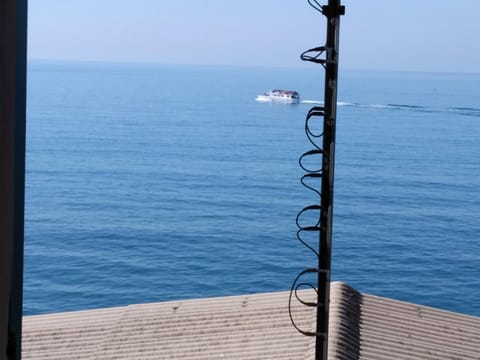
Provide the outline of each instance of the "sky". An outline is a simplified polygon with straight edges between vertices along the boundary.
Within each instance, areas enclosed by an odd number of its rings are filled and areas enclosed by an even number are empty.
[[[325,44],[326,18],[310,7],[306,0],[197,0],[177,1],[155,0],[29,0],[29,59],[89,61],[144,62],[178,64],[211,64],[257,66],[303,66],[298,56],[303,50]],[[340,67],[344,69],[452,72],[480,72],[480,47],[477,39],[480,35],[480,1],[476,0],[382,0],[343,0],[347,14],[341,18],[340,41]]]

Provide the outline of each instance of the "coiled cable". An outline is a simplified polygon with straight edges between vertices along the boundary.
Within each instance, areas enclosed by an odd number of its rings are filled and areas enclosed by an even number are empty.
[[[328,304],[329,290],[321,290],[321,288],[329,287],[330,271],[331,212],[331,201],[333,194],[333,169],[332,144],[334,144],[334,133],[332,129],[332,109],[336,109],[336,94],[331,91],[331,84],[334,84],[336,90],[336,69],[335,71],[335,82],[326,81],[324,106],[315,106],[308,111],[305,121],[305,132],[308,140],[313,148],[303,153],[299,158],[299,166],[305,172],[300,180],[302,185],[315,194],[318,199],[317,204],[305,206],[297,215],[296,220],[297,231],[296,236],[299,242],[315,255],[317,267],[307,268],[300,272],[293,282],[290,292],[288,305],[290,318],[293,325],[299,332],[305,335],[317,337],[317,345],[322,343],[325,350],[328,333],[328,327],[324,326],[328,321]],[[326,80],[332,77],[332,68],[338,65],[336,56],[334,56],[337,44],[332,36],[338,29],[338,17],[344,13],[344,7],[340,6],[339,1],[329,0],[328,6],[323,6],[316,0],[307,0],[309,5],[327,17],[327,41],[325,46],[314,47],[303,52],[300,56],[301,60],[311,62],[322,65],[326,73]],[[292,302],[294,298],[303,305],[317,308],[317,331],[302,330],[295,321],[292,311]],[[304,300],[300,295],[299,289],[314,289],[315,301]],[[315,124],[315,129],[322,127],[321,133],[313,130],[313,120],[322,119],[322,124]],[[319,326],[318,317],[320,313],[324,320],[327,313],[327,322],[322,321],[323,326]],[[317,279],[312,281],[306,281],[305,278],[317,274]],[[312,243],[312,239],[319,242],[318,251]],[[319,291],[326,291],[321,295]],[[326,106],[329,106],[327,115]],[[326,147],[326,151],[322,147]]]
[[[324,119],[324,108],[319,106],[315,106],[308,111],[305,120],[305,133],[307,138],[314,148],[306,151],[300,156],[298,162],[301,169],[305,172],[300,180],[302,185],[317,195],[319,204],[321,196],[320,186],[311,185],[311,181],[322,178],[322,167],[323,151],[320,145],[323,136],[323,132],[319,133],[312,129],[312,120]],[[296,234],[297,240],[314,254],[318,263],[320,255],[317,249],[306,239],[307,233],[310,238],[320,234],[320,218],[321,206],[316,204],[306,206],[297,213],[296,220],[297,232]],[[294,327],[301,333],[307,336],[324,336],[324,334],[302,329],[297,324],[294,318],[292,310],[292,302],[294,298],[300,303],[309,307],[319,307],[318,301],[308,301],[300,296],[299,290],[306,289],[313,289],[316,299],[318,294],[317,286],[312,282],[303,280],[306,276],[324,271],[317,268],[307,268],[300,272],[293,282],[290,292],[288,306],[290,319]],[[320,164],[320,166],[314,166],[307,164],[308,159],[312,157],[321,161],[312,161],[316,164]]]

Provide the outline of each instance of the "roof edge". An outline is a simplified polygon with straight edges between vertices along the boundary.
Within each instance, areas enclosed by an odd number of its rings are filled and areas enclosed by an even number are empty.
[[[361,311],[362,295],[357,291],[348,285],[342,282],[333,282],[331,287],[330,306],[329,331],[329,359],[338,360],[354,360],[358,359],[360,348],[360,327]]]

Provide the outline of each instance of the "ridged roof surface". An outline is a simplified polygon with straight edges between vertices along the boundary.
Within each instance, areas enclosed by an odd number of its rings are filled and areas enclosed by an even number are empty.
[[[273,359],[291,359],[314,360],[314,339],[299,334],[291,325],[288,313],[288,292],[274,293],[134,305],[115,308],[32,316],[25,317],[23,325],[23,359],[186,359]],[[359,293],[342,283],[334,283],[331,289],[329,359],[335,360],[372,359],[480,359],[480,318],[463,315]],[[315,322],[315,309],[294,302],[293,315],[298,325],[305,330],[312,330]]]

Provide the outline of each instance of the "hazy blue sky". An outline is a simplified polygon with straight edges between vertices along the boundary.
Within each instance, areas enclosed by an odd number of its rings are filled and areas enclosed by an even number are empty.
[[[153,0],[29,0],[29,58],[34,59],[54,59],[209,64],[303,66],[297,57],[301,51],[324,43],[325,18],[307,5],[307,0],[246,0],[240,1],[218,0],[199,0],[175,1]],[[345,69],[373,69],[480,72],[480,48],[478,38],[480,34],[480,0],[453,0],[343,0],[347,13],[342,19],[340,64]]]

